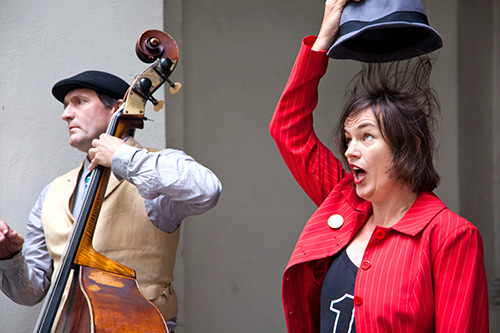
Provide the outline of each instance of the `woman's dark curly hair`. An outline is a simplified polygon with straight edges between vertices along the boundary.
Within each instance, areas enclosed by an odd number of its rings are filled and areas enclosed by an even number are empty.
[[[383,137],[393,152],[392,174],[409,185],[414,192],[431,191],[438,186],[440,178],[433,164],[433,156],[436,146],[433,133],[436,120],[440,114],[440,107],[437,95],[430,85],[429,81],[432,68],[432,63],[429,57],[423,56],[410,60],[385,64],[364,64],[363,69],[351,82],[346,93],[347,101],[336,127],[335,133],[337,146],[344,159],[347,148],[344,125],[347,120],[369,109],[374,113]]]

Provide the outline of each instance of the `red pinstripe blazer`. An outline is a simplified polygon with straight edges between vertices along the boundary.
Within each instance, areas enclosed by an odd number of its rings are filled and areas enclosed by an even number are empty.
[[[376,227],[367,247],[355,281],[355,320],[357,332],[488,332],[488,303],[482,240],[478,231],[471,223],[450,211],[433,193],[421,193],[417,200],[403,218],[391,228]],[[311,36],[305,38],[289,79],[270,124],[270,131],[288,167],[301,187],[319,207],[304,227],[284,273],[282,284],[282,296],[288,332],[319,332],[319,314],[321,285],[333,255],[346,246],[365,222],[371,211],[371,204],[356,196],[351,175],[344,172],[341,162],[317,138],[313,129],[312,113],[317,104],[319,81],[326,72],[328,60],[324,52],[315,52],[309,49],[316,37]],[[345,221],[339,229],[331,229],[326,222],[332,214],[340,214]]]

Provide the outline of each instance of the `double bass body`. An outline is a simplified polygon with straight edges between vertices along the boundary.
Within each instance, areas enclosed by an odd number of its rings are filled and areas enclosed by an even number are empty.
[[[168,332],[167,326],[159,310],[143,296],[135,279],[121,275],[107,272],[102,270],[84,266],[80,266],[73,278],[67,300],[60,315],[55,332]]]

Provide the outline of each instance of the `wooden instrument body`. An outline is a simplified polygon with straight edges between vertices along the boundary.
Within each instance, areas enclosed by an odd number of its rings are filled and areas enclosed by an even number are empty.
[[[55,332],[168,332],[166,322],[157,308],[143,296],[135,278],[128,277],[81,265],[78,272],[74,274],[67,300],[62,310]]]

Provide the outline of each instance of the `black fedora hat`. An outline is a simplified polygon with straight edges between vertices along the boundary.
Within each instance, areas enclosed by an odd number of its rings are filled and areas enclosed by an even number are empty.
[[[342,13],[338,38],[326,54],[330,57],[337,59],[349,59],[367,62],[384,62],[408,59],[420,55],[434,51],[442,47],[442,40],[438,32],[429,25],[426,14],[420,0],[362,0],[358,2],[351,1],[347,2]]]
[[[63,103],[66,95],[69,91],[80,88],[86,88],[91,89],[115,99],[119,99],[123,98],[129,86],[124,80],[112,74],[104,72],[92,70],[93,71],[85,71],[68,78],[59,81],[53,86],[52,91],[53,96],[58,100]]]

